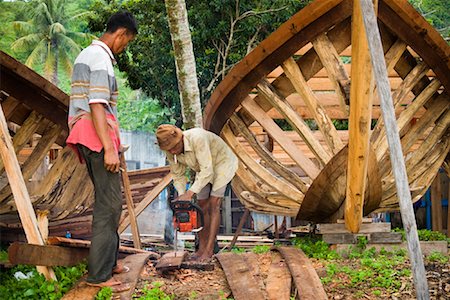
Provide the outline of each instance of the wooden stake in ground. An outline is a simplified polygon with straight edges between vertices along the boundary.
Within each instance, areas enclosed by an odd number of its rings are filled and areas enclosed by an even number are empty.
[[[141,244],[139,231],[137,223],[136,215],[135,214],[133,201],[131,193],[131,188],[126,165],[125,158],[123,152],[120,155],[121,170],[121,174],[123,183],[123,187],[128,211],[128,217],[130,221],[131,228],[133,239],[133,243],[135,248],[141,249]]]
[[[245,209],[243,216],[242,216],[232,240],[229,247],[231,249],[233,248],[244,225],[250,213],[249,209]]]
[[[397,188],[397,192],[403,225],[405,230],[409,254],[411,261],[417,299],[429,299],[429,294],[428,287],[422,255],[417,232],[417,227],[414,215],[411,197],[406,170],[395,114],[389,81],[385,63],[383,50],[377,20],[371,0],[359,0],[361,4],[362,14],[370,52],[374,74],[379,95],[381,102],[382,113],[385,124],[385,129],[390,151],[390,158]]]
[[[8,130],[6,120],[0,104],[0,153],[8,179],[14,198],[19,215],[27,240],[31,244],[44,245],[44,241],[39,231],[37,223],[37,219],[31,203],[30,197],[23,178],[21,171]],[[40,272],[45,276],[47,280],[51,279],[56,280],[56,276],[51,268],[39,267],[38,270]]]

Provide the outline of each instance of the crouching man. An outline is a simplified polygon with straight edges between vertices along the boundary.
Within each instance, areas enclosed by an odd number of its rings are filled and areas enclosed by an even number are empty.
[[[212,257],[214,246],[220,223],[220,210],[221,200],[224,196],[227,185],[232,180],[238,167],[238,159],[227,145],[220,137],[213,133],[200,128],[195,128],[184,131],[174,125],[164,124],[158,127],[156,135],[159,146],[166,154],[167,159],[169,163],[174,182],[174,186],[179,194],[178,200],[191,201],[192,197],[196,194],[199,205],[203,211],[204,215],[204,228],[198,233],[199,241],[199,248],[192,258],[194,260],[206,260]],[[186,173],[187,167],[196,172],[195,181],[186,192],[186,186],[187,180]]]

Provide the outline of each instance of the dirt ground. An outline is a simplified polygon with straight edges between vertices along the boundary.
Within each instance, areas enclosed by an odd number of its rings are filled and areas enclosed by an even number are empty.
[[[214,260],[215,267],[213,271],[203,271],[188,269],[182,269],[171,272],[165,275],[161,275],[157,273],[153,262],[149,261],[142,273],[136,289],[136,295],[139,296],[146,285],[151,288],[151,282],[159,282],[160,289],[169,295],[174,295],[174,299],[233,299],[231,291],[227,283],[225,275],[220,266],[217,260]],[[412,277],[402,278],[401,287],[397,293],[390,293],[386,289],[375,288],[382,292],[378,297],[373,295],[374,288],[370,288],[369,283],[362,283],[358,286],[354,288],[348,288],[335,284],[325,284],[324,288],[329,298],[338,300],[345,299],[403,299],[407,300],[412,299],[416,299],[414,290]],[[450,264],[427,263],[426,267],[431,299],[444,300],[450,299]],[[273,252],[258,255],[258,261],[262,279],[266,280]],[[320,277],[326,276],[326,269],[318,260],[312,260],[313,265]],[[343,260],[338,263],[352,268],[354,261],[350,260]],[[401,268],[410,268],[409,263],[405,263]],[[346,278],[341,278],[344,283]]]

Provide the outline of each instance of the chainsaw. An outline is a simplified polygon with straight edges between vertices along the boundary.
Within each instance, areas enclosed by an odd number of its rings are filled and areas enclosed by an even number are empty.
[[[202,230],[204,225],[204,217],[202,209],[195,203],[191,201],[174,200],[170,202],[170,206],[173,212],[173,224],[175,232],[175,247],[177,247],[177,232],[191,232],[196,233]]]

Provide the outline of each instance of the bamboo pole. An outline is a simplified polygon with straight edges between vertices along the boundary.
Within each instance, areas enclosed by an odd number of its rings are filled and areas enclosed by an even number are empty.
[[[399,132],[396,121],[395,114],[385,62],[381,39],[377,23],[377,20],[371,0],[359,0],[361,4],[363,20],[369,46],[373,70],[379,95],[381,102],[382,113],[385,124],[385,130],[389,146],[391,162],[397,188],[397,192],[403,225],[405,230],[409,254],[411,262],[416,292],[417,299],[429,299],[429,293],[425,270],[417,231],[417,227],[414,215],[405,164],[400,141]]]
[[[0,153],[3,163],[14,198],[19,215],[27,240],[31,244],[44,245],[44,241],[39,230],[36,215],[32,206],[29,194],[24,181],[11,138],[9,135],[7,124],[1,105],[0,106]],[[37,267],[38,271],[44,275],[48,281],[51,279],[56,280],[56,276],[51,268],[39,266]]]

